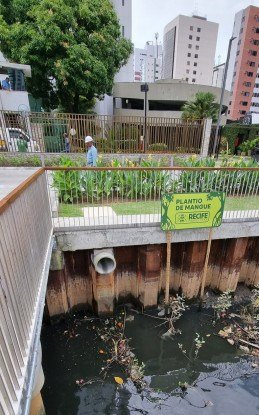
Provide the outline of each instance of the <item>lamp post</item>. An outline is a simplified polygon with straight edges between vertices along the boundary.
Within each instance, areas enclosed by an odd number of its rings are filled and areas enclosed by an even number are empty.
[[[141,85],[141,92],[143,92],[145,93],[144,104],[144,152],[146,151],[147,139],[146,140],[147,124],[147,94],[149,90],[149,87],[147,83]]]
[[[227,75],[228,71],[230,56],[231,49],[232,45],[232,42],[237,38],[232,36],[229,41],[227,56],[222,84],[221,95],[220,100],[220,104],[218,118],[215,136],[214,141],[213,151],[212,155],[215,155],[216,151],[217,144],[218,140],[218,135],[221,122],[221,115],[223,104],[224,95],[225,91]]]

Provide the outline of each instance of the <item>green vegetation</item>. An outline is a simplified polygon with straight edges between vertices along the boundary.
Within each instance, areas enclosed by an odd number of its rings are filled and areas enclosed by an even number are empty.
[[[215,96],[211,93],[197,92],[194,99],[188,102],[183,106],[182,111],[183,111],[182,118],[186,120],[191,120],[191,121],[204,119],[205,118],[212,118],[213,122],[216,122],[218,116],[219,106],[215,101]]]
[[[243,152],[248,153],[248,152],[253,150],[259,143],[259,137],[254,138],[256,139],[244,141],[240,146],[240,150]]]
[[[105,0],[2,0],[0,7],[0,34],[1,50],[7,58],[14,62],[30,64],[32,68],[32,79],[28,79],[28,89],[35,98],[42,98],[44,108],[49,109],[59,107],[62,111],[76,113],[85,112],[92,107],[95,99],[111,93],[115,74],[127,60],[132,50],[132,44],[121,35],[121,28],[117,16],[110,1]]]
[[[82,217],[84,216],[83,212],[83,208],[87,206],[80,204],[70,204],[60,203],[59,206],[59,216],[62,217]]]
[[[224,141],[226,140],[228,144],[229,149],[232,154],[234,153],[235,143],[235,141],[239,135],[240,138],[242,136],[244,141],[250,141],[254,140],[258,137],[259,133],[259,127],[258,125],[254,125],[248,126],[243,124],[233,123],[232,124],[228,124],[223,127],[222,134],[224,139],[223,144],[224,145]]]
[[[254,165],[252,161],[246,162],[242,159],[235,161],[235,166],[241,169],[237,171],[218,171],[214,170],[206,171],[186,171],[173,172],[166,170],[157,171],[153,170],[135,171],[130,170],[116,171],[111,170],[103,171],[57,171],[53,173],[53,187],[57,189],[60,201],[67,203],[71,203],[75,200],[80,200],[92,203],[96,203],[101,200],[126,200],[130,201],[137,200],[160,200],[162,193],[203,192],[218,191],[225,191],[233,196],[237,195],[240,196],[254,191],[258,180],[258,176],[257,172],[242,171],[242,167],[249,167]],[[184,166],[198,167],[204,164],[206,166],[215,167],[215,159],[210,159],[200,160],[194,157],[189,157],[191,158],[183,160]],[[151,157],[139,163],[141,167],[159,167],[160,162],[153,160]],[[62,161],[62,165],[66,167],[71,167],[75,164],[69,158],[63,157]],[[110,164],[114,167],[119,167],[122,165],[116,160]],[[130,161],[126,160],[125,165],[130,166],[135,165]],[[222,164],[228,166],[228,160],[223,160]]]
[[[168,148],[168,146],[164,143],[154,143],[149,146],[149,150],[155,152],[167,152]]]
[[[148,201],[130,202],[128,201],[116,203],[107,203],[107,206],[111,207],[117,215],[128,215],[151,214],[160,214],[161,206],[161,201],[154,201],[146,200]],[[252,210],[258,210],[259,206],[259,196],[248,196],[239,198],[237,197],[227,197],[225,205],[225,211]],[[60,203],[59,208],[59,216],[64,217],[83,217],[83,208],[89,206],[87,203],[80,203],[70,204]]]

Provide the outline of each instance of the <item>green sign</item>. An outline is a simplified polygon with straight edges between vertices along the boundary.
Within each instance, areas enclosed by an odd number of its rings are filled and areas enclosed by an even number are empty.
[[[176,194],[166,194],[162,197],[161,216],[161,227],[163,231],[174,230],[192,229],[199,228],[209,228],[221,226],[224,209],[225,199],[225,194],[222,192],[211,192],[209,193],[198,193]]]

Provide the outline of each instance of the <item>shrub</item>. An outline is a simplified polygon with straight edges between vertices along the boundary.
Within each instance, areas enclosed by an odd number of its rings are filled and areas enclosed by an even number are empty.
[[[168,150],[168,148],[166,144],[164,143],[154,143],[149,146],[149,150],[151,151],[158,152],[164,152]]]

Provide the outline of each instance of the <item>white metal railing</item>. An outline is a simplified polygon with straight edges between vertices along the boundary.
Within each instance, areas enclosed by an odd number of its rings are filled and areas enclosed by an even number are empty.
[[[143,167],[123,168],[63,168],[59,168],[48,168],[48,178],[52,204],[53,219],[55,228],[83,227],[90,227],[116,225],[137,225],[160,222],[161,198],[164,193],[184,193],[222,191],[226,193],[226,200],[224,216],[224,220],[259,220],[259,168],[201,168],[171,167],[147,168]]]
[[[35,340],[41,324],[51,248],[52,232],[52,226],[45,172],[42,168],[4,199],[0,203],[0,413],[6,415],[26,414],[31,392],[33,371]]]

